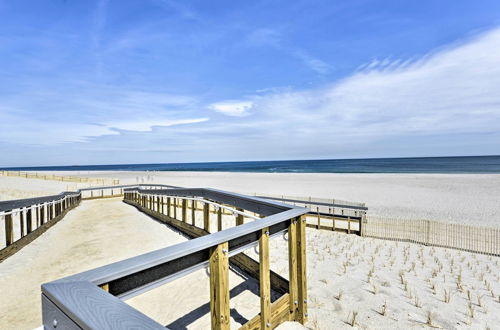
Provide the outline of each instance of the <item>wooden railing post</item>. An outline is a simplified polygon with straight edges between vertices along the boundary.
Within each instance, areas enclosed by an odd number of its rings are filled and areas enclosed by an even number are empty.
[[[217,215],[217,217],[218,231],[222,231],[222,214],[223,210],[222,207],[219,207]]]
[[[169,197],[167,197],[167,215],[169,218],[171,213],[170,212],[171,207],[170,206],[171,202],[171,198]]]
[[[236,225],[239,226],[237,225],[242,225],[244,223],[244,219],[243,215],[239,214],[237,214],[236,221]],[[243,211],[243,209],[239,208],[236,209],[241,212]]]
[[[211,329],[229,329],[230,314],[229,289],[229,270],[228,247],[228,242],[219,244],[217,247],[211,249],[210,254],[209,266],[210,268],[210,298],[211,320]]]
[[[306,264],[306,216],[303,215],[298,222],[297,227],[297,271],[298,293],[298,321],[304,325],[307,321],[307,280],[306,271],[307,273]]]
[[[205,202],[203,208],[204,229],[204,230],[208,232],[210,231],[210,215],[209,210],[210,204],[209,204]]]
[[[164,214],[164,198],[162,195],[161,200],[161,213]]]
[[[297,224],[300,218],[292,218],[288,231],[289,258],[289,296],[290,294],[289,303],[289,320],[294,321],[298,320],[297,316],[298,314],[298,297],[297,264]]]
[[[260,320],[261,329],[271,328],[271,309],[270,286],[270,273],[269,250],[269,228],[265,228],[260,231],[259,246],[259,253],[260,297],[260,303],[261,307]]]
[[[45,204],[41,204],[40,207],[40,217],[42,226],[46,221],[45,216],[45,209],[44,211]]]
[[[14,241],[14,236],[13,225],[12,214],[6,214],[4,219],[5,225],[5,230],[6,246],[10,246]]]
[[[177,198],[174,198],[173,205],[173,218],[177,219],[177,209],[178,203]]]
[[[20,231],[21,235],[20,236],[21,238],[26,235],[25,227],[26,229],[25,222],[25,210],[26,209],[22,208],[20,210],[19,216],[20,214]]]
[[[26,218],[26,222],[27,234],[31,233],[32,231],[32,209],[30,208],[27,209]]]
[[[191,207],[191,224],[194,225],[195,225],[196,215],[196,200],[192,200]]]
[[[188,200],[184,199],[182,201],[182,221],[186,222],[187,224],[187,201]]]

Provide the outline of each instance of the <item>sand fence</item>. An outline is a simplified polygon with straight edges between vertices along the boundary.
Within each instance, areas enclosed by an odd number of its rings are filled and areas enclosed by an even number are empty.
[[[92,178],[88,177],[68,176],[48,174],[33,172],[9,171],[0,171],[0,175],[35,179],[51,180],[67,182],[87,183],[101,185],[117,185],[121,182],[117,179],[107,178]]]
[[[487,227],[466,225],[429,220],[418,220],[391,218],[377,217],[369,216],[363,226],[361,235],[365,237],[369,237],[422,244],[432,246],[436,246],[492,255],[500,256],[500,228]]]

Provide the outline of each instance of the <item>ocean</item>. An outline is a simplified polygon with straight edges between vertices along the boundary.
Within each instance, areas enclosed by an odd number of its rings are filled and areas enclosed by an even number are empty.
[[[13,167],[7,168],[2,168],[3,170],[24,171],[126,171],[200,171],[223,172],[249,172],[272,173],[289,173],[293,172],[300,173],[500,173],[500,156],[465,156],[461,157],[432,157],[410,158],[384,158],[362,159],[341,159],[307,160],[254,161],[236,162],[175,163],[153,164],[92,165],[70,166]]]

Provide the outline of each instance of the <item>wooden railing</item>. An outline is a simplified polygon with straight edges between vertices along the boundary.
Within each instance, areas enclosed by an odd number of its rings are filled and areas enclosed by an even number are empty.
[[[74,193],[63,193],[58,195],[11,201],[0,202],[0,217],[4,219],[3,234],[4,241],[0,243],[0,262],[13,254],[32,241],[63,218],[67,212],[78,205],[81,199],[81,195],[78,191]]]
[[[171,280],[208,266],[210,270],[210,300],[211,322],[213,329],[228,329],[230,317],[229,300],[229,263],[234,265],[260,281],[260,313],[243,325],[243,329],[273,329],[283,322],[290,320],[306,323],[307,317],[307,295],[305,235],[306,222],[304,216],[309,210],[273,201],[211,189],[168,189],[156,190],[133,188],[124,190],[124,201],[155,218],[178,229],[193,239],[179,244],[42,285],[43,327],[50,328],[56,326],[69,329],[86,328],[114,328],[166,329],[165,327],[121,301],[149,290]],[[288,230],[289,282],[269,269],[269,239]],[[260,246],[259,263],[241,252],[255,245]],[[234,215],[234,225],[224,229],[222,214]],[[281,294],[280,298],[271,303],[271,290]],[[203,224],[198,227],[195,219],[198,212],[202,214]]]

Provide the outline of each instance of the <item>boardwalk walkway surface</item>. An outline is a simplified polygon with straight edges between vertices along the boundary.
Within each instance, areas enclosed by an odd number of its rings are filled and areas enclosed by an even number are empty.
[[[31,329],[41,325],[40,284],[69,275],[180,242],[186,239],[161,224],[154,221],[144,214],[125,204],[119,199],[83,202],[79,207],[72,211],[58,224],[15,255],[0,264],[0,329]]]
[[[121,198],[115,199],[85,201],[52,228],[20,251],[0,264],[0,329],[32,329],[41,326],[41,316],[40,285],[67,276],[184,241],[184,237],[129,205],[123,203]],[[204,329],[210,327],[209,290],[209,278],[203,269],[140,296],[130,299],[128,303],[160,322],[173,328],[185,328]],[[232,322],[235,329],[258,312],[258,283],[252,279],[245,279],[230,271]],[[233,309],[238,305],[238,313]]]

